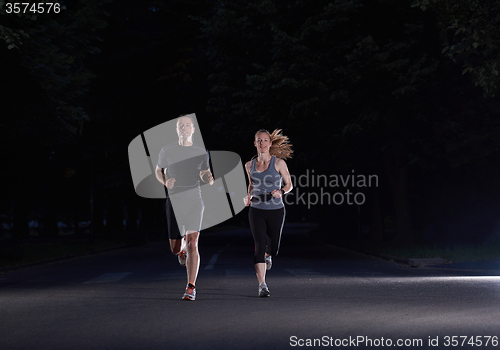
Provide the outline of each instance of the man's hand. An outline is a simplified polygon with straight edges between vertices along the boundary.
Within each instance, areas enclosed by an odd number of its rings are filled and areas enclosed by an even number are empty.
[[[176,180],[174,179],[176,178],[169,178],[166,182],[165,186],[169,189],[172,189]]]
[[[200,177],[202,181],[206,183],[207,183],[208,181],[209,185],[213,185],[214,181],[214,179],[210,171],[211,170],[203,170],[201,171],[200,172]]]

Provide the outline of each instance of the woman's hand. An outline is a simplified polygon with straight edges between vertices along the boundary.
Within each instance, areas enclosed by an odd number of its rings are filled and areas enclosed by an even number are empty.
[[[282,193],[281,189],[276,189],[277,190],[273,190],[271,193],[271,195],[275,198],[280,198],[282,197]]]
[[[251,196],[249,193],[247,196],[243,198],[243,199],[245,206],[249,206],[251,201]]]

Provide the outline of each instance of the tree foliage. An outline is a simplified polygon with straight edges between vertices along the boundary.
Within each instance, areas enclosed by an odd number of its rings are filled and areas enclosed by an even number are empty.
[[[84,121],[89,119],[84,109],[82,97],[87,93],[91,79],[94,77],[87,64],[89,55],[99,53],[99,39],[98,32],[106,26],[105,17],[101,5],[107,2],[89,1],[70,2],[60,13],[40,14],[36,16],[27,14],[21,15],[5,14],[1,17],[7,21],[9,26],[3,26],[1,35],[8,45],[8,53],[4,50],[2,54],[4,63],[2,69],[18,70],[18,74],[10,82],[15,88],[32,83],[38,92],[31,91],[23,96],[23,104],[35,107],[23,115],[22,120],[27,121],[34,117],[30,114],[43,114],[43,122],[50,128],[58,131],[58,137],[67,139],[65,135],[80,133]],[[6,113],[10,113],[22,107],[17,103]],[[10,118],[14,124],[10,129],[18,129],[15,118]]]
[[[482,88],[486,97],[494,97],[498,89],[500,64],[500,3],[494,0],[414,0],[412,6],[431,11],[435,14],[438,24],[442,31],[441,35],[443,48],[442,53],[455,63],[463,67],[463,74],[470,74],[474,83]]]
[[[495,41],[487,46],[465,45],[466,36],[462,37],[463,45],[459,47],[450,42],[443,56],[441,21],[434,13],[417,8],[407,1],[389,0],[370,1],[352,0],[293,2],[268,0],[257,2],[233,1],[215,1],[210,17],[202,19],[202,33],[207,42],[207,55],[212,68],[210,110],[219,120],[218,130],[228,128],[240,138],[250,138],[255,127],[279,127],[297,134],[296,143],[300,150],[297,154],[301,164],[337,171],[361,166],[365,169],[378,169],[382,163],[387,172],[393,198],[393,210],[399,211],[396,219],[404,223],[397,228],[401,237],[409,237],[411,233],[411,213],[419,203],[432,203],[432,194],[423,200],[416,200],[425,186],[417,175],[470,165],[487,159],[482,148],[492,142],[492,134],[485,129],[485,124],[498,130],[492,105],[486,106],[477,89],[464,78],[454,62],[449,59],[466,61],[476,74],[484,74],[477,81],[488,95],[493,91],[495,71],[486,67],[494,66],[497,27],[486,22],[485,13],[477,15],[484,25],[484,42]],[[448,5],[458,12],[449,12],[447,20],[462,24],[462,13],[449,0]],[[477,54],[494,59],[488,63],[478,59]],[[473,122],[479,116],[484,122]]]
[[[106,25],[104,12],[101,6],[110,1],[83,1],[61,2],[62,11],[58,13],[30,14],[6,14],[4,7],[0,19],[0,38],[6,42],[0,48],[0,94],[2,98],[2,112],[0,142],[2,149],[10,151],[5,153],[7,166],[2,174],[2,182],[6,198],[17,197],[14,212],[20,214],[13,221],[27,223],[27,216],[31,210],[40,210],[32,206],[41,203],[45,217],[50,217],[51,223],[46,226],[56,227],[54,211],[60,208],[59,187],[62,183],[64,165],[59,162],[69,162],[61,155],[70,151],[82,130],[82,126],[89,118],[85,110],[85,100],[93,74],[89,65],[89,56],[99,52],[100,39],[98,34]],[[34,191],[43,199],[32,204],[26,201],[27,187],[34,187]]]

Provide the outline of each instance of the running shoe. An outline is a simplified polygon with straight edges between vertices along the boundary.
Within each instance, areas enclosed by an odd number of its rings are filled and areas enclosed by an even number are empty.
[[[270,296],[270,292],[268,288],[266,283],[264,282],[263,282],[259,284],[259,297],[268,297]]]
[[[184,300],[189,300],[194,301],[196,297],[196,290],[195,286],[191,283],[189,283],[186,288],[186,290],[182,298]]]
[[[272,259],[270,255],[268,255],[265,259],[266,266],[266,270],[270,270],[272,266]]]
[[[187,252],[185,250],[181,250],[177,255],[179,264],[182,266],[186,266]]]

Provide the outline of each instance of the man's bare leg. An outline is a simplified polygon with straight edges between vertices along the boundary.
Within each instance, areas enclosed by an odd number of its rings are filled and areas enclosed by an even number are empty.
[[[187,272],[187,279],[188,283],[195,285],[199,269],[200,259],[198,249],[198,245],[199,231],[187,231],[186,234],[187,240],[186,238],[187,258],[186,264]]]
[[[182,239],[169,239],[170,245],[171,250],[174,255],[177,255],[182,249]]]

